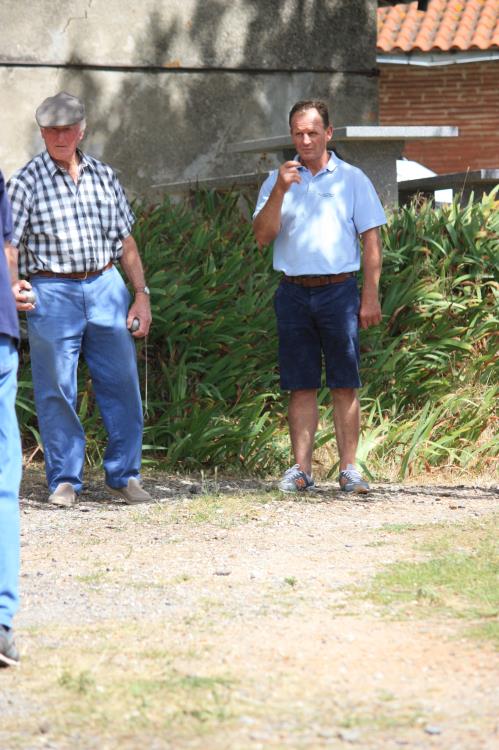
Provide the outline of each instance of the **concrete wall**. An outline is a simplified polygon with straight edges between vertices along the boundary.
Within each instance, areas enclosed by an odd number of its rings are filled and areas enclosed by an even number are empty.
[[[0,4],[0,107],[1,117],[0,165],[7,176],[43,148],[34,118],[34,110],[45,97],[63,89],[83,97],[87,107],[87,132],[83,148],[115,166],[131,195],[150,193],[151,186],[163,182],[252,171],[258,157],[228,155],[225,149],[228,142],[280,134],[286,130],[286,113],[297,98],[319,96],[329,101],[335,125],[376,123],[378,118],[375,67],[376,0],[143,0],[139,3],[123,0],[45,0]]]

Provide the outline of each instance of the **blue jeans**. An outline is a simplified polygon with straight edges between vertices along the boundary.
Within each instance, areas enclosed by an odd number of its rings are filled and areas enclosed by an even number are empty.
[[[321,388],[322,358],[324,358],[326,374],[326,385],[330,388],[359,388],[361,384],[359,370],[358,318],[360,305],[357,280],[353,277],[342,282],[318,287],[303,287],[283,280],[277,289],[274,300],[279,340],[279,359],[281,389],[288,390],[316,389]]]
[[[17,380],[18,355],[13,340],[8,336],[0,334],[0,624],[11,628],[13,617],[18,607],[18,584],[20,548],[19,529],[19,507],[18,496],[22,465],[21,446],[15,407]]]
[[[115,488],[126,486],[129,478],[140,478],[143,418],[134,342],[126,326],[130,295],[118,271],[114,267],[103,274],[84,280],[32,277],[31,282],[36,298],[36,308],[27,314],[35,402],[44,453],[48,485],[51,492],[62,482],[70,482],[77,492],[81,491],[85,448],[85,435],[76,410],[77,398],[77,369],[80,350],[89,368],[96,398],[108,437],[108,445],[103,458],[107,484]]]

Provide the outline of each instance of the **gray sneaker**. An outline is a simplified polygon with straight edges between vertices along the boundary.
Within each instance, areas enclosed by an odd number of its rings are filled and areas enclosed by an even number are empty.
[[[340,487],[342,491],[347,492],[361,494],[366,494],[370,492],[369,484],[364,480],[356,467],[352,464],[348,464],[345,470],[340,471],[339,480]]]
[[[314,488],[315,486],[313,478],[300,469],[300,464],[296,464],[287,470],[286,470],[278,486],[282,492],[296,492],[307,491]]]
[[[19,659],[19,654],[17,650],[12,630],[0,625],[0,668],[11,666],[17,666]]]
[[[130,478],[126,486],[119,488],[114,488],[107,485],[106,486],[112,493],[120,497],[128,504],[135,504],[147,502],[152,502],[152,498],[148,492],[143,488],[141,482],[135,478]]]
[[[70,507],[74,505],[76,501],[76,493],[72,484],[65,482],[59,484],[54,491],[54,492],[49,495],[49,502],[63,507]]]

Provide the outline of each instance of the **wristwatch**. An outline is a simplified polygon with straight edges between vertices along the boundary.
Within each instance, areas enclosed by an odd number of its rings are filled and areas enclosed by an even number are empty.
[[[145,287],[140,287],[135,289],[135,294],[140,293],[145,293],[146,295],[150,295],[150,290],[148,286],[143,286]]]

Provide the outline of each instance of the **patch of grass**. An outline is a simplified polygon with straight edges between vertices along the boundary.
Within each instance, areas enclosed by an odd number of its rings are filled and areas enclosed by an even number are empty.
[[[102,583],[106,576],[106,571],[99,570],[92,573],[75,577],[75,580],[81,583],[89,585],[96,585]]]
[[[127,584],[130,588],[141,591],[146,590],[163,590],[169,586],[169,582],[165,581],[158,580],[152,581],[140,581],[128,581]]]
[[[421,718],[421,713],[416,710],[409,710],[405,711],[394,711],[390,713],[383,711],[368,713],[360,711],[343,716],[338,725],[345,729],[360,729],[365,728],[374,731],[380,731],[398,728],[409,727],[417,725]]]
[[[391,523],[393,524],[386,523],[381,526],[381,528],[384,532],[393,533],[403,533],[409,531],[414,531],[423,527],[409,523]]]
[[[465,635],[468,637],[480,640],[488,640],[499,652],[499,620],[496,619],[491,621],[482,623],[465,630]]]
[[[50,711],[50,739],[55,743],[73,733],[80,733],[86,737],[100,737],[104,746],[108,737],[113,737],[113,746],[129,748],[130,733],[142,732],[144,748],[148,746],[149,734],[165,734],[165,738],[175,744],[179,737],[193,737],[200,734],[222,731],[240,710],[237,681],[232,675],[213,666],[209,668],[203,655],[192,650],[192,645],[181,646],[180,630],[172,634],[170,625],[157,626],[148,631],[146,639],[139,625],[121,622],[108,622],[102,627],[54,627],[51,632],[59,645],[55,661],[43,645],[23,659],[22,683],[36,711],[25,718],[23,736],[37,738],[39,731],[40,711]],[[20,719],[14,715],[2,717],[2,731],[16,734],[16,723]],[[57,705],[57,712],[50,708]]]
[[[354,612],[351,607],[349,602],[348,606],[346,602],[336,602],[333,604],[328,605],[327,609],[334,614],[337,614],[343,616],[349,616],[355,613]]]
[[[426,616],[430,613],[460,618],[493,618],[499,615],[499,549],[497,543],[497,519],[493,517],[480,523],[439,529],[439,534],[431,533],[430,538],[421,542],[418,548],[430,554],[429,559],[417,562],[402,561],[391,565],[376,575],[366,596],[377,604],[389,607],[392,614],[399,614],[402,609],[408,616]],[[479,624],[475,632],[481,633],[486,637],[495,637],[496,630],[491,623]]]
[[[195,498],[184,511],[188,517],[183,519],[194,524],[210,523],[223,528],[229,528],[258,519],[262,503],[267,504],[269,499],[267,495],[256,496],[239,494],[234,495],[202,496]],[[254,505],[256,500],[259,505]]]
[[[497,588],[497,567],[489,561],[488,550],[481,549],[474,555],[450,554],[428,561],[417,563],[396,563],[386,571],[377,575],[373,583],[370,596],[376,603],[388,604],[409,602],[435,604],[441,608],[447,608],[459,616],[490,616],[498,611]]]
[[[284,577],[284,583],[291,587],[291,588],[295,588],[296,587],[298,583],[298,579],[294,576]]]
[[[437,532],[444,531],[433,536],[429,535],[421,541],[421,549],[428,552],[439,555],[443,553],[471,553],[482,544],[494,543],[497,536],[496,530],[499,524],[499,515],[495,514],[486,519],[464,524],[439,524],[434,527]]]
[[[384,523],[376,530],[376,534],[380,533],[383,535],[390,534],[405,534],[409,532],[417,532],[421,531],[426,533],[431,530],[438,530],[446,527],[443,523],[431,524],[426,523],[418,524],[406,522],[407,523]],[[380,539],[376,539],[363,545],[366,547],[380,547],[389,543],[384,537]]]
[[[190,498],[172,506],[156,505],[151,507],[147,513],[142,512],[134,517],[134,522],[147,526],[170,525],[178,524],[187,525],[195,525],[210,524],[222,528],[230,528],[253,521],[258,520],[262,507],[268,504],[273,498],[267,493],[255,494],[246,494],[237,492],[233,494],[206,495],[202,494],[194,495]]]
[[[69,670],[64,670],[58,681],[59,685],[73,692],[81,694],[86,694],[95,689],[95,681],[88,670],[81,671],[77,675],[73,675]]]
[[[192,718],[201,723],[205,723],[214,720],[218,722],[228,720],[231,715],[228,705],[230,691],[234,682],[226,677],[189,674],[183,674],[174,669],[170,669],[164,676],[157,678],[137,679],[127,684],[127,690],[132,699],[137,699],[142,707],[152,708],[154,704],[161,705],[175,704],[175,709],[171,712],[170,723],[183,723],[183,719]]]
[[[143,651],[142,655],[145,659],[157,661],[162,660],[166,663],[170,664],[172,660],[172,652],[164,649],[158,648]]]
[[[191,580],[192,578],[189,574],[185,573],[181,573],[176,576],[171,581],[175,584],[181,583],[185,583]]]
[[[382,690],[379,694],[378,696],[379,700],[383,701],[384,702],[390,702],[396,699],[396,695],[390,691]]]

